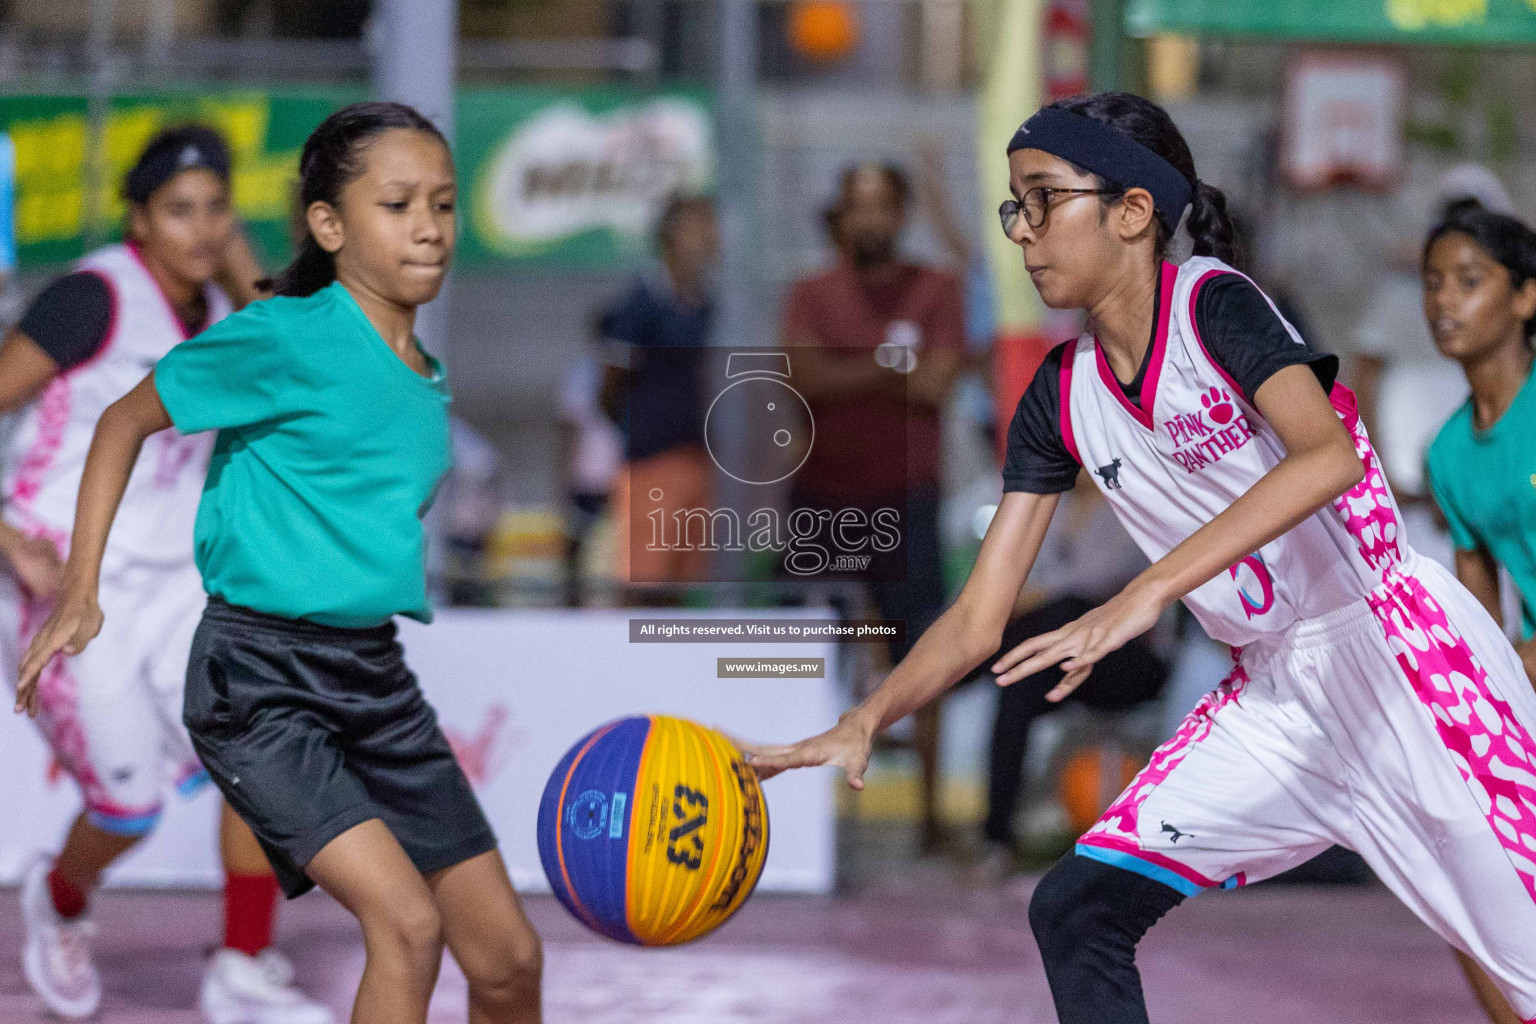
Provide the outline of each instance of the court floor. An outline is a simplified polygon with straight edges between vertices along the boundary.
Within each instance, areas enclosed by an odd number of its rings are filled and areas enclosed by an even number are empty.
[[[1024,916],[1030,881],[1024,878],[1001,890],[965,888],[940,869],[866,880],[853,894],[832,898],[760,895],[714,937],[677,950],[631,950],[588,935],[550,897],[529,898],[530,912],[546,941],[546,1020],[553,1024],[991,1024],[1053,1024],[1044,975]],[[1446,947],[1380,888],[1261,887],[1250,892],[1212,893],[1176,909],[1145,941],[1141,958],[1154,1021],[1192,1024],[1241,1020],[1274,1024],[1474,1024],[1482,1020]],[[99,955],[107,990],[101,1024],[190,1024],[205,949],[217,933],[220,905],[217,895],[111,891],[98,899]],[[279,943],[297,962],[303,984],[344,1014],[363,963],[357,928],[337,905],[318,892],[282,908]],[[19,964],[19,913],[14,890],[0,890],[0,1024],[28,1024],[45,1020],[26,990]],[[464,981],[448,961],[433,1008],[432,1022],[464,1021]]]

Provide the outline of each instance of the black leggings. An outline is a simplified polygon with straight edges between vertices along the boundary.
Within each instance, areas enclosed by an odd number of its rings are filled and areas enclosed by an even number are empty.
[[[1033,894],[1028,916],[1042,956],[1060,1024],[1149,1024],[1135,956],[1136,945],[1149,928],[1184,898],[1181,893],[1155,880],[1075,854],[1065,856],[1044,876]]]
[[[1019,798],[1029,730],[1035,719],[1060,707],[1047,701],[1044,696],[1064,675],[1058,667],[1049,668],[1000,690],[990,749],[988,808],[984,831],[986,839],[1007,844],[1012,838],[1011,821]],[[1167,681],[1167,668],[1140,636],[1103,658],[1080,687],[1068,699],[1099,710],[1123,710],[1158,697]],[[990,667],[997,658],[1028,638],[1060,628],[1087,613],[1095,605],[1082,598],[1069,596],[1057,599],[1009,622],[998,653],[984,662],[976,677],[991,678]]]

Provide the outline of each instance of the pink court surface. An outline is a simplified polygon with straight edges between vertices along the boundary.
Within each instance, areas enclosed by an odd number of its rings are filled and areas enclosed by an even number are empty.
[[[865,882],[849,895],[832,898],[758,895],[715,936],[673,951],[624,948],[586,933],[550,897],[529,897],[530,914],[546,942],[546,1020],[554,1024],[906,1024],[1052,1024],[1055,1018],[1025,913],[1030,881],[1024,878],[1001,890],[964,888],[936,867]],[[1284,886],[1206,895],[1177,908],[1144,941],[1141,958],[1153,1021],[1187,1023],[1244,1020],[1276,1024],[1474,1024],[1482,1020],[1447,948],[1380,887],[1317,888]],[[206,946],[217,933],[221,901],[213,894],[109,892],[97,900],[98,956],[107,988],[101,1024],[190,1024]],[[282,908],[279,945],[297,962],[301,983],[343,1015],[364,962],[358,932],[346,913],[322,894],[312,894]],[[0,890],[0,1024],[44,1021],[25,987],[19,964],[20,922],[14,891]],[[448,960],[433,1005],[432,1023],[465,1020],[465,983]]]

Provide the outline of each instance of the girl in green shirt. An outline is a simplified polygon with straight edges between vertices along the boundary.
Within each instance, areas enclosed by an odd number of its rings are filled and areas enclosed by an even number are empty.
[[[1428,452],[1428,471],[1434,495],[1448,522],[1456,550],[1457,576],[1497,620],[1502,620],[1498,568],[1507,570],[1516,584],[1523,612],[1518,650],[1531,677],[1536,680],[1536,642],[1531,635],[1536,602],[1536,388],[1531,385],[1533,359],[1532,338],[1536,333],[1536,233],[1517,219],[1470,205],[1455,209],[1428,237],[1423,264],[1425,313],[1438,350],[1462,365],[1472,391],[1469,399],[1440,430]]]
[[[209,598],[188,665],[184,718],[198,753],[230,804],[253,829],[290,898],[318,884],[359,918],[367,959],[351,1020],[368,1024],[425,1024],[445,943],[468,977],[470,1024],[524,1024],[540,1020],[541,948],[508,878],[494,836],[402,654],[391,617],[400,613],[427,620],[422,519],[449,464],[448,395],[441,367],[420,348],[413,334],[416,310],[440,290],[454,246],[456,186],[449,147],[428,120],[402,104],[368,103],[343,108],[315,129],[300,155],[301,195],[308,231],[297,259],[277,280],[277,297],[251,306],[177,348],[99,421],[84,474],[61,596],[18,673],[17,709],[35,712],[37,676],[56,653],[78,654],[102,628],[97,589],[105,540],[143,439],[164,428],[219,431],[196,526],[196,558]]]
[[[1536,388],[1530,385],[1533,357],[1531,339],[1536,330],[1536,234],[1517,219],[1485,210],[1471,200],[1455,207],[1427,238],[1422,263],[1424,311],[1438,351],[1461,364],[1471,388],[1471,396],[1440,430],[1427,454],[1427,474],[1434,498],[1445,516],[1453,539],[1457,578],[1502,625],[1499,565],[1509,570],[1520,591],[1526,620],[1517,649],[1529,676],[1536,680],[1536,643],[1529,634],[1530,611],[1536,604],[1536,437]],[[1491,1020],[1499,1024],[1518,1024],[1520,1019],[1478,967],[1459,951],[1457,957]]]

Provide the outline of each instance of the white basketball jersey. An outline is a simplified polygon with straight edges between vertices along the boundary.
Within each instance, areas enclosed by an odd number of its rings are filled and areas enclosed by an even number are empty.
[[[106,408],[136,386],[168,351],[187,337],[184,325],[132,245],[116,243],[85,256],[74,268],[101,276],[112,294],[113,315],[106,339],[93,358],[58,375],[23,411],[5,443],[3,474],[4,516],[15,526],[66,545],[70,533],[85,461],[98,420]],[[214,438],[213,433],[185,436],[172,428],[148,437],[126,489],[107,549],[107,567],[127,561],[184,562],[191,560],[193,527]],[[232,310],[227,296],[211,282],[205,289],[210,325]]]
[[[1278,436],[1205,349],[1193,316],[1199,288],[1214,275],[1238,272],[1216,259],[1195,256],[1180,266],[1163,264],[1157,332],[1149,352],[1139,409],[1126,398],[1093,336],[1085,335],[1065,348],[1061,377],[1062,434],[1067,446],[1089,472],[1140,549],[1154,562],[1231,505],[1286,454]],[[1366,596],[1408,552],[1395,505],[1355,412],[1353,394],[1336,385],[1330,399],[1353,434],[1367,469],[1366,480],[1343,497],[1185,596],[1185,602],[1211,637],[1237,647],[1280,632],[1298,620],[1325,614]],[[1300,335],[1286,322],[1286,328],[1299,345]]]

